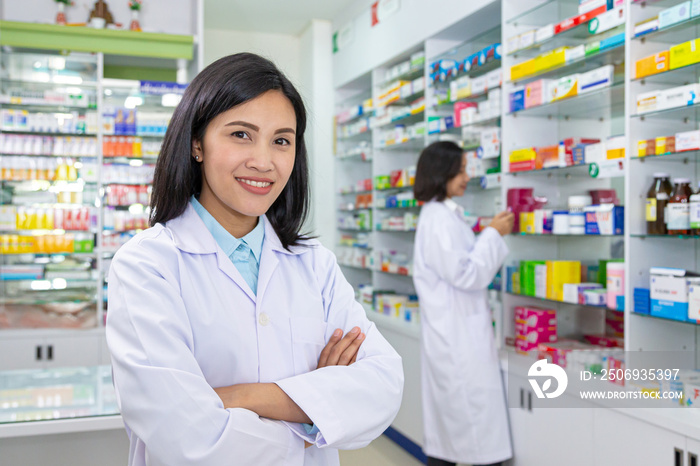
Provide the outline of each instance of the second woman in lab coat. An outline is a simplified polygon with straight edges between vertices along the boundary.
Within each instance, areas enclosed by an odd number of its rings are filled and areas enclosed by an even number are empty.
[[[499,464],[512,456],[504,389],[494,339],[491,314],[487,300],[487,288],[509,252],[502,236],[513,231],[513,214],[506,212],[499,213],[477,238],[465,220],[463,210],[452,198],[463,196],[469,179],[466,172],[466,157],[458,146],[451,142],[437,142],[424,149],[417,165],[414,191],[416,199],[428,202],[422,207],[418,222],[414,252],[414,281],[420,304],[421,318],[421,340],[422,394],[424,426],[424,449],[430,466],[453,465],[457,462],[476,465]]]
[[[330,251],[300,234],[308,206],[308,170],[304,136],[306,116],[302,99],[287,78],[269,61],[253,54],[239,54],[219,59],[200,73],[189,85],[169,125],[156,167],[152,199],[152,227],[136,236],[119,250],[110,266],[107,332],[117,397],[130,440],[130,465],[338,465],[338,449],[362,448],[386,429],[398,411],[404,386],[401,359],[368,319]]]

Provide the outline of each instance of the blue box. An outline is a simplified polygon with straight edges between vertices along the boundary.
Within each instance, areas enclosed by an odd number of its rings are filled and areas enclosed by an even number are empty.
[[[512,112],[520,111],[525,109],[525,89],[523,88],[512,92],[509,96],[509,111]]]
[[[603,204],[603,205],[584,207],[585,221],[585,234],[590,235],[620,235],[624,234],[624,207],[610,204]]]
[[[585,145],[581,144],[576,144],[572,149],[573,165],[585,165]]]
[[[673,320],[682,321],[688,321],[688,302],[684,303],[664,300],[651,299],[651,306],[650,315],[657,317]]]
[[[624,43],[625,39],[624,32],[600,41],[600,52],[606,49],[615,47]]]

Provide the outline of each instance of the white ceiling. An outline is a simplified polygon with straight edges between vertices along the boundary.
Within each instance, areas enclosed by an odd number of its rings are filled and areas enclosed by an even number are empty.
[[[318,19],[333,20],[344,9],[350,4],[358,0],[205,0],[204,4],[205,12],[205,28],[298,35],[302,32],[311,19]]]

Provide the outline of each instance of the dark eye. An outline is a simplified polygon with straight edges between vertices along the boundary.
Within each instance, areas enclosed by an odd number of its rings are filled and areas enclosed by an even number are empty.
[[[244,139],[248,139],[249,138],[248,134],[244,131],[236,131],[230,134],[233,135],[231,136],[238,138]]]
[[[284,138],[279,138],[275,140],[275,144],[287,146],[286,145],[291,145],[290,141]]]

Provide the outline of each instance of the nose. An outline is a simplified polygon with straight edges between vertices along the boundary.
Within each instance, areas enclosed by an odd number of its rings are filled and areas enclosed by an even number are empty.
[[[259,144],[253,149],[245,165],[247,168],[261,172],[268,172],[274,169],[273,160],[272,148]]]

